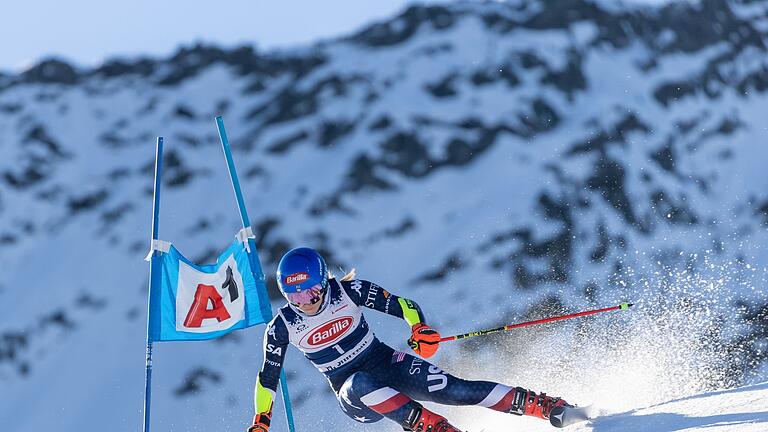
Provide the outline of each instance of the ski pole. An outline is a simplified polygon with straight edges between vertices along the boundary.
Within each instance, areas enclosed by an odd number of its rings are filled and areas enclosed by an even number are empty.
[[[617,310],[627,310],[634,304],[628,303],[623,303],[616,306],[600,309],[592,310],[554,317],[507,325],[502,327],[491,329],[467,333],[458,335],[444,337],[439,341],[443,342],[491,334],[511,330],[517,328],[552,322],[590,315]]]

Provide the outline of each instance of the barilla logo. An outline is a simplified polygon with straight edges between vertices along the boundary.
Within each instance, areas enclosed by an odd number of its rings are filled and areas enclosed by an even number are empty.
[[[307,273],[301,272],[300,273],[296,273],[289,275],[285,277],[285,283],[290,285],[295,284],[297,284],[305,281],[309,279],[309,275]]]
[[[317,347],[331,342],[342,336],[346,331],[350,329],[353,322],[352,317],[342,317],[327,323],[313,330],[307,337],[307,342],[310,347]]]

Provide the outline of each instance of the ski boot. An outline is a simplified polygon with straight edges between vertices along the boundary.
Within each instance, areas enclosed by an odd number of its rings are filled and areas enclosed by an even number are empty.
[[[518,415],[526,415],[548,420],[553,409],[561,407],[573,407],[561,398],[555,398],[548,396],[544,393],[538,395],[532,391],[517,387],[515,393],[510,413]]]
[[[415,406],[407,417],[403,426],[405,431],[420,432],[463,432],[449,424],[446,418],[428,410],[416,402],[413,402]]]

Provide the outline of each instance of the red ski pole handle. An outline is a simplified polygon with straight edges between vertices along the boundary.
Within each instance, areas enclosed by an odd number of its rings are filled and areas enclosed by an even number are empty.
[[[444,337],[439,341],[443,342],[491,334],[511,330],[517,328],[541,324],[564,320],[579,317],[591,315],[618,310],[628,310],[633,304],[631,303],[623,303],[616,306],[605,308],[586,311],[571,314],[536,320],[513,324],[508,325],[501,327],[462,334],[458,335]]]

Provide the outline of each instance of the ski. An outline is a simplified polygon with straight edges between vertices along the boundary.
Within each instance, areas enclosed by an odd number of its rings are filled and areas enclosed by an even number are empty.
[[[595,418],[598,414],[598,409],[592,405],[588,406],[582,407],[563,406],[553,408],[549,416],[550,423],[555,427],[562,428]]]

